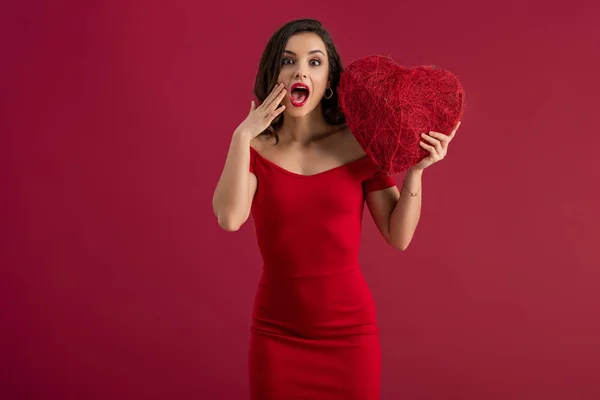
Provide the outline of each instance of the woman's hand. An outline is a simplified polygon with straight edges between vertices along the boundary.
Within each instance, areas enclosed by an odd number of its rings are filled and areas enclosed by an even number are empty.
[[[278,83],[266,99],[257,108],[254,101],[251,102],[251,108],[249,113],[245,120],[240,124],[236,130],[236,133],[242,133],[250,135],[252,139],[257,136],[265,130],[277,116],[283,112],[285,108],[285,106],[278,107],[286,93],[285,85],[282,83]]]
[[[420,146],[430,152],[429,156],[420,161],[417,165],[412,168],[414,170],[422,170],[443,159],[447,154],[449,144],[454,137],[461,123],[460,120],[449,135],[431,131],[428,135],[424,133],[420,135],[424,141],[420,141]]]

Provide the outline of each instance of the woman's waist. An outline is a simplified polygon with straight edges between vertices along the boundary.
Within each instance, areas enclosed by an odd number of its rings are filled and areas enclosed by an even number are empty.
[[[264,274],[259,284],[254,301],[253,316],[257,319],[276,324],[281,324],[340,327],[375,323],[375,307],[372,294],[359,268],[350,271],[322,276],[300,277],[277,277]]]
[[[359,335],[378,335],[379,329],[375,321],[331,321],[327,324],[318,324],[306,322],[269,320],[258,316],[254,316],[250,328],[253,333],[279,340],[290,340],[296,343],[300,341],[314,346],[318,344],[314,340],[334,339],[336,342],[318,342],[321,344],[329,344],[328,348],[345,344],[336,340],[342,338],[348,339]],[[347,345],[352,345],[351,340]]]
[[[330,255],[324,256],[313,253],[311,258],[311,253],[307,251],[301,258],[295,254],[289,253],[284,253],[263,255],[263,280],[272,277],[275,279],[320,278],[331,277],[336,275],[351,274],[360,270],[360,267],[357,254]]]

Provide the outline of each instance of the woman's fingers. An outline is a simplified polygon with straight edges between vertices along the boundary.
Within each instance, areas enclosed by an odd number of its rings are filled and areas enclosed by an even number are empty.
[[[444,134],[437,132],[430,132],[429,135],[437,139],[441,144],[441,150],[446,151],[451,140],[452,140],[453,136],[448,136]],[[457,131],[453,131],[454,133]]]
[[[443,147],[441,141],[433,136],[433,132],[429,134],[431,135],[421,134],[422,138],[433,145],[438,153],[442,154],[443,151]]]
[[[284,88],[270,105],[269,108],[273,110],[277,108],[285,96],[287,92]]]
[[[265,108],[269,108],[269,107],[273,102],[281,93],[282,90],[284,90],[285,86],[283,83],[278,83],[267,97],[262,104]]]
[[[285,105],[283,105],[279,107],[271,112],[271,121],[274,119],[285,110]]]
[[[430,131],[429,134],[422,133],[421,135],[422,139],[419,143],[419,145],[430,153],[428,158],[432,162],[436,162],[443,159],[447,153],[447,149],[450,142],[453,138],[461,123],[460,120],[452,131],[450,135],[445,135],[438,132]]]
[[[449,136],[449,141],[453,139],[456,133],[462,122],[463,121],[459,121]]]
[[[425,142],[420,141],[419,144],[425,149],[430,152],[430,154],[429,158],[433,160],[435,156],[439,155],[438,154],[435,148],[435,147],[425,143]]]

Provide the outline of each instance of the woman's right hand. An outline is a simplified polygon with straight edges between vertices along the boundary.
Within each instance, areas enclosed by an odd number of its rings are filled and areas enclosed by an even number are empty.
[[[285,104],[278,108],[286,93],[285,85],[282,83],[278,83],[266,99],[257,108],[254,101],[251,102],[251,108],[249,113],[245,120],[240,124],[236,130],[236,133],[242,133],[247,134],[254,138],[267,129],[273,120],[285,110]]]

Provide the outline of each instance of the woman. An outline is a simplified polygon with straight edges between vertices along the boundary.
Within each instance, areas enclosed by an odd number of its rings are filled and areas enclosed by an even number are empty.
[[[381,234],[392,247],[403,250],[409,245],[419,219],[421,204],[421,180],[423,170],[443,158],[458,127],[448,136],[433,132],[423,135],[421,146],[431,154],[408,172],[400,190],[396,186],[393,178],[381,173],[355,140],[338,108],[337,89],[342,69],[340,58],[330,36],[318,21],[305,19],[290,22],[278,30],[270,40],[262,56],[254,91],[261,104],[251,103],[250,113],[234,132],[222,174],[214,193],[213,206],[219,224],[224,230],[235,231],[252,215],[255,223],[257,239],[263,260],[263,270],[253,308],[249,360],[251,399],[363,399],[378,399],[380,383],[380,351],[374,303],[358,264],[358,257],[362,215],[365,202]]]

